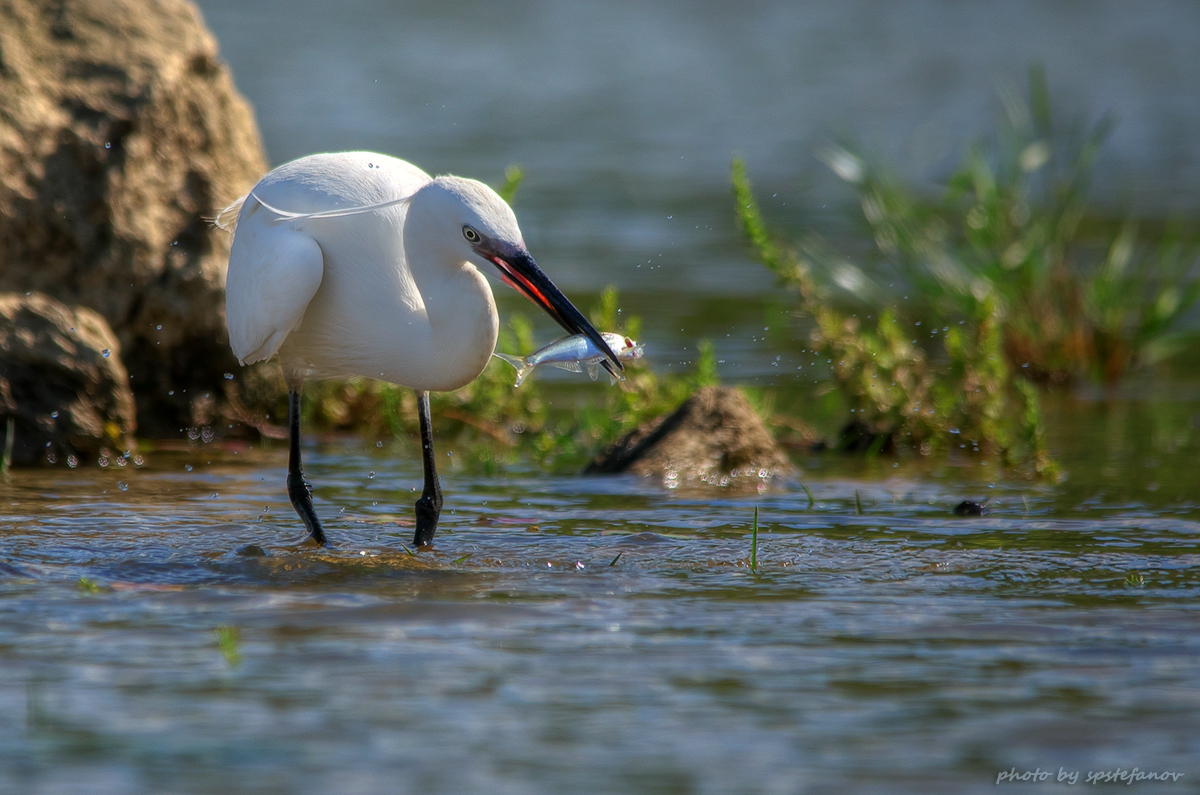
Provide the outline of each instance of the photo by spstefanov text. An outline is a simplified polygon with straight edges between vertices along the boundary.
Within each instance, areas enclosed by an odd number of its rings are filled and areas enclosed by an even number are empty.
[[[1161,781],[1176,782],[1184,777],[1185,773],[1173,771],[1145,771],[1133,766],[1131,769],[1119,768],[1108,770],[1088,771],[1082,782],[1086,784],[1117,783],[1132,784],[1137,781]],[[1007,771],[1000,771],[997,775],[996,784],[1009,783],[1022,783],[1043,782],[1052,780],[1057,783],[1072,785],[1080,782],[1081,771],[1071,771],[1060,767],[1056,773],[1050,770],[1044,770],[1039,767],[1032,770],[1019,771],[1014,767]]]

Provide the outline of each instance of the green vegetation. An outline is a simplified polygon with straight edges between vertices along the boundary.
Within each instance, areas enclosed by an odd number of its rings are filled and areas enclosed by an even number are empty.
[[[816,503],[815,498],[810,488],[805,483],[799,482],[806,495],[808,501],[806,510],[812,510]]]
[[[513,165],[507,168],[505,174],[505,181],[497,190],[498,195],[507,203],[511,204],[520,185],[524,177],[524,172],[519,166]]]
[[[5,435],[3,445],[3,451],[0,455],[0,474],[8,475],[7,474],[11,468],[13,450],[15,439],[15,423],[14,418],[10,416],[6,421]]]
[[[240,636],[237,627],[224,625],[216,628],[215,633],[219,650],[222,655],[231,666],[237,666],[242,660],[240,649]]]
[[[972,314],[940,330],[946,361],[933,364],[905,330],[921,323],[905,317],[894,307],[863,302],[862,313],[837,307],[830,299],[834,284],[856,286],[867,283],[861,271],[842,260],[835,264],[807,240],[797,250],[779,243],[764,221],[741,160],[734,160],[732,170],[737,216],[759,260],[797,297],[800,308],[816,322],[810,338],[811,349],[830,362],[833,384],[840,390],[851,415],[838,440],[839,449],[870,454],[914,452],[923,456],[956,449],[997,456],[1006,464],[1049,477],[1057,476],[1057,466],[1047,452],[1036,391],[1012,372],[1003,353],[1000,311],[996,300],[979,300]]]
[[[1200,299],[1200,281],[1193,272],[1200,255],[1196,237],[1174,223],[1150,237],[1133,222],[1097,222],[1089,213],[1087,195],[1096,156],[1114,124],[1107,115],[1088,128],[1070,129],[1052,119],[1044,72],[1032,68],[1027,101],[1014,91],[1001,91],[1006,112],[993,139],[973,145],[950,176],[941,195],[928,200],[903,184],[891,171],[839,146],[822,152],[823,161],[857,192],[865,231],[874,244],[871,272],[906,287],[916,300],[911,312],[932,324],[954,328],[962,319],[986,330],[988,347],[1000,349],[1008,366],[1039,382],[1063,383],[1082,376],[1105,382],[1117,381],[1132,367],[1158,362],[1179,351],[1192,336],[1177,329],[1179,319]],[[869,296],[876,292],[861,274],[836,272],[838,258],[813,237],[804,246],[809,257],[827,268],[851,296]]]
[[[754,511],[751,542],[751,548],[749,560],[749,566],[753,574],[758,574],[758,519],[759,509],[756,504]]]
[[[1028,100],[1011,91],[1001,92],[1006,114],[993,139],[972,145],[937,197],[926,198],[902,183],[892,171],[840,146],[822,152],[823,161],[857,193],[864,231],[874,245],[861,268],[810,231],[793,246],[783,246],[769,230],[757,206],[742,162],[732,164],[737,215],[758,259],[798,296],[799,307],[813,318],[812,348],[827,360],[851,415],[838,441],[841,449],[871,453],[913,450],[923,454],[956,449],[998,455],[1006,464],[1053,476],[1057,469],[1048,452],[1034,382],[1060,384],[1082,377],[1112,383],[1134,367],[1156,363],[1178,352],[1195,335],[1178,329],[1180,319],[1200,298],[1200,280],[1194,272],[1200,253],[1196,235],[1173,223],[1151,237],[1133,222],[1105,223],[1088,214],[1087,193],[1095,157],[1113,125],[1107,117],[1074,132],[1052,121],[1044,73],[1031,68]],[[902,307],[879,284],[907,292]]]

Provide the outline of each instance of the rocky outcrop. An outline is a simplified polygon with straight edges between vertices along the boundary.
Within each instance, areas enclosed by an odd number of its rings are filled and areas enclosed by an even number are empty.
[[[192,4],[179,0],[0,0],[0,290],[38,291],[98,310],[116,333],[137,395],[143,431],[174,434],[192,422],[192,399],[221,394],[224,372],[238,372],[226,341],[222,300],[229,237],[205,222],[217,208],[243,194],[267,168],[251,110],[235,90],[228,70],[217,58],[217,46]]]
[[[661,478],[666,487],[705,486],[757,490],[777,477],[792,474],[793,467],[743,393],[731,387],[705,387],[693,394],[671,415],[635,429],[599,455],[584,472],[591,474],[632,472],[644,476]]]
[[[14,465],[65,464],[122,456],[133,448],[132,436],[136,428],[135,406],[127,372],[121,363],[118,340],[103,318],[95,310],[68,307],[50,297],[36,294],[0,294],[0,439],[0,446],[11,442]]]

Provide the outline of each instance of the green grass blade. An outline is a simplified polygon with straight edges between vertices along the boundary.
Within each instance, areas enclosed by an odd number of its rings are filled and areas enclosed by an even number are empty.
[[[750,558],[750,567],[752,572],[757,574],[757,550],[758,528],[758,519],[759,509],[756,504],[754,511],[752,534],[752,540]]]
[[[807,510],[812,510],[816,502],[813,494],[809,487],[805,483],[801,482],[800,484],[803,489],[808,497],[808,501]]]

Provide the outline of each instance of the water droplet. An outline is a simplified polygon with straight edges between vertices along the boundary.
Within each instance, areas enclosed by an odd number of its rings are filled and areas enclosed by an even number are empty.
[[[122,492],[127,491],[129,487],[126,483],[122,482],[118,482],[118,487]]]
[[[226,372],[224,375],[225,380],[232,380],[234,379],[234,375],[230,372]]]
[[[59,411],[54,411],[49,415],[53,418],[57,418],[59,415]]]
[[[185,471],[189,472],[193,471],[193,466],[189,464],[185,466]]]
[[[111,354],[111,353],[110,349],[103,349],[102,352],[102,356],[105,358],[109,358]]]
[[[162,326],[161,324],[157,324],[155,329],[161,331],[163,327]]]
[[[383,442],[381,441],[377,441],[376,446],[378,448],[382,448],[383,446]]]
[[[376,475],[375,471],[369,471],[368,476],[369,479],[373,479],[377,476]]]
[[[209,497],[214,499],[218,497],[218,493],[214,492]]]
[[[169,390],[168,394],[169,396],[173,396],[175,394],[174,390]]]
[[[106,150],[110,150],[111,148],[111,142],[105,142],[105,146],[104,144]]]

